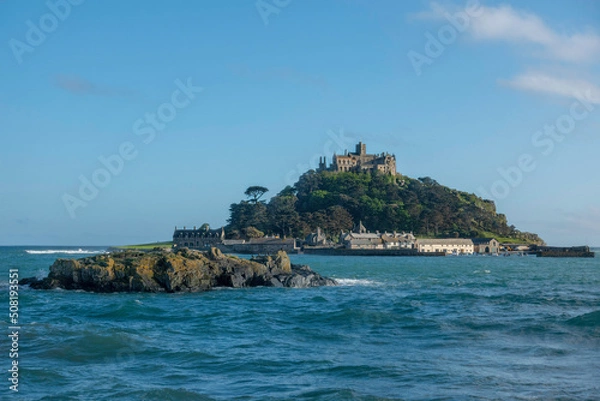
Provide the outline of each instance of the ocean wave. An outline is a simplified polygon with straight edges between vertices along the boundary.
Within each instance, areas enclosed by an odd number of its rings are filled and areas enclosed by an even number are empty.
[[[577,316],[568,320],[567,323],[571,325],[583,327],[596,327],[600,326],[600,310],[592,312]]]
[[[182,388],[161,388],[163,389],[142,390],[131,393],[131,390],[128,389],[122,393],[123,399],[142,399],[150,401],[157,400],[171,400],[175,401],[182,400],[214,401],[215,399],[203,394]],[[122,397],[116,396],[120,399]]]
[[[383,284],[381,283],[376,281],[364,279],[353,279],[335,278],[336,282],[341,286],[377,286]]]
[[[25,250],[26,253],[35,255],[56,254],[99,254],[108,253],[104,250],[85,250],[81,248],[75,250],[56,249],[40,250]]]

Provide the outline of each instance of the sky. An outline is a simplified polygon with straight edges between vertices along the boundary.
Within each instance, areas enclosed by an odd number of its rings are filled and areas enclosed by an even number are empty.
[[[271,197],[318,163],[319,157],[354,149],[358,140],[367,144],[368,153],[395,153],[399,172],[414,178],[429,176],[444,185],[494,200],[500,213],[521,231],[536,232],[551,245],[600,245],[600,2],[583,0],[526,1],[260,0],[165,1],[3,0],[0,9],[0,245],[115,245],[170,240],[175,226],[225,225],[230,204],[244,199],[244,190],[251,185],[267,186]]]

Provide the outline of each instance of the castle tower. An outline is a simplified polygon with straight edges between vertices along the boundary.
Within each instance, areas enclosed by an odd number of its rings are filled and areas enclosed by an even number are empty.
[[[361,142],[359,142],[356,146],[356,150],[355,154],[360,155],[366,155],[366,144],[364,144]]]
[[[318,171],[325,171],[327,168],[326,157],[321,157],[320,156],[319,161]]]

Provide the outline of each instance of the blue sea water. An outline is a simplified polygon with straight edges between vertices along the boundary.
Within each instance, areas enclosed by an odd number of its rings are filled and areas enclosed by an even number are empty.
[[[9,391],[10,363],[8,269],[18,269],[20,277],[44,276],[55,258],[87,256],[88,252],[102,252],[105,248],[53,247],[0,247],[0,301],[4,331],[0,343],[1,399],[40,400],[492,400],[600,400],[600,259],[563,259],[524,257],[448,257],[444,258],[293,256],[293,262],[308,264],[316,271],[341,281],[338,287],[302,289],[259,288],[218,290],[196,294],[100,294],[59,290],[37,291],[22,286],[19,295],[19,394]]]

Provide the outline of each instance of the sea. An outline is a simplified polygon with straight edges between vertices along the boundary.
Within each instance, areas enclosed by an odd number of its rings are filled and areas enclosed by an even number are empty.
[[[18,289],[18,321],[10,321],[9,273],[17,271],[19,278],[45,276],[56,258],[77,258],[106,252],[104,247],[0,247],[0,300],[3,328],[0,344],[0,400],[145,400],[152,401],[189,400],[365,400],[600,400],[600,257],[564,259],[526,256],[372,257],[293,255],[292,262],[310,265],[315,271],[338,280],[339,286],[304,289],[259,288],[215,290],[203,293],[154,294],[138,293],[102,294],[77,291]],[[14,388],[14,361],[18,361],[18,387]],[[12,352],[16,325],[18,356]]]

